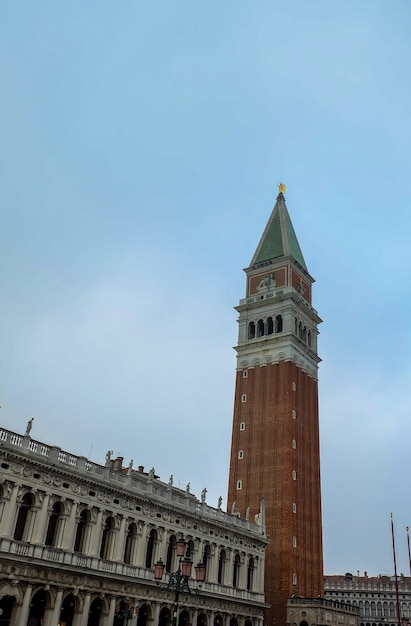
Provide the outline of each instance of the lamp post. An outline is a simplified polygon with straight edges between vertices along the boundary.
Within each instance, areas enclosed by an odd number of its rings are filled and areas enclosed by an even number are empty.
[[[189,584],[189,580],[192,570],[193,562],[190,558],[186,556],[187,545],[184,539],[179,539],[176,543],[176,553],[179,560],[177,571],[169,574],[169,580],[164,592],[171,591],[175,591],[173,618],[172,626],[177,626],[179,599],[180,593],[185,592],[192,593]],[[205,579],[205,564],[200,562],[195,567],[197,587],[195,593],[199,594],[201,586]],[[165,566],[161,559],[154,565],[154,578],[159,584],[163,576]]]

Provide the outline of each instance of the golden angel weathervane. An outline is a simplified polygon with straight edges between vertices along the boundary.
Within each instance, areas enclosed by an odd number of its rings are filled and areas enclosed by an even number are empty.
[[[283,183],[279,183],[278,185],[279,193],[284,194],[286,193],[286,185]]]

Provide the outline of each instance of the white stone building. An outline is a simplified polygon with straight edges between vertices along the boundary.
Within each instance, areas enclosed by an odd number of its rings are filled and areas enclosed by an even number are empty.
[[[333,575],[325,576],[324,582],[325,588],[325,598],[335,601],[348,607],[356,607],[359,611],[361,626],[398,626],[397,609],[397,601],[395,583],[395,578],[386,575],[370,576],[365,572],[363,576],[348,573],[344,575]],[[411,620],[411,578],[401,574],[398,578],[398,584],[400,619],[403,623]]]
[[[191,593],[180,593],[177,626],[262,626],[264,602],[264,553],[267,542],[264,526],[208,506],[203,492],[200,502],[189,490],[183,491],[159,479],[152,470],[123,468],[121,458],[112,460],[108,453],[105,465],[98,465],[86,459],[34,440],[30,437],[29,433],[22,435],[0,428],[0,626],[138,626],[168,626],[172,621],[175,591],[164,591],[167,581],[158,585],[154,579],[154,565],[161,557],[169,574],[177,571],[176,542],[184,538],[187,545],[187,555],[195,565],[202,561],[206,566],[205,581],[197,595],[195,578],[190,579]]]

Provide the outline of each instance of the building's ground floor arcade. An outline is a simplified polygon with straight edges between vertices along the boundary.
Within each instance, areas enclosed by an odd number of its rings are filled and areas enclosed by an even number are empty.
[[[141,597],[118,595],[90,589],[65,589],[59,586],[24,583],[16,580],[10,581],[3,580],[0,584],[0,626],[169,626],[173,623],[174,596],[173,592],[161,593],[161,597],[153,598],[147,589],[141,589]],[[194,594],[182,594],[179,606],[177,626],[262,626],[262,620],[260,616],[247,615],[246,611],[238,610],[234,612],[230,602],[213,601],[209,598]]]

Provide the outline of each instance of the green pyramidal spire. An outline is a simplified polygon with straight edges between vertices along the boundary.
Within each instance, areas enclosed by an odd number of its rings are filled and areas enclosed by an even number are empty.
[[[290,218],[285,202],[284,196],[281,191],[277,198],[272,212],[260,241],[251,262],[251,266],[268,261],[283,257],[291,256],[299,265],[307,271],[307,267]]]

